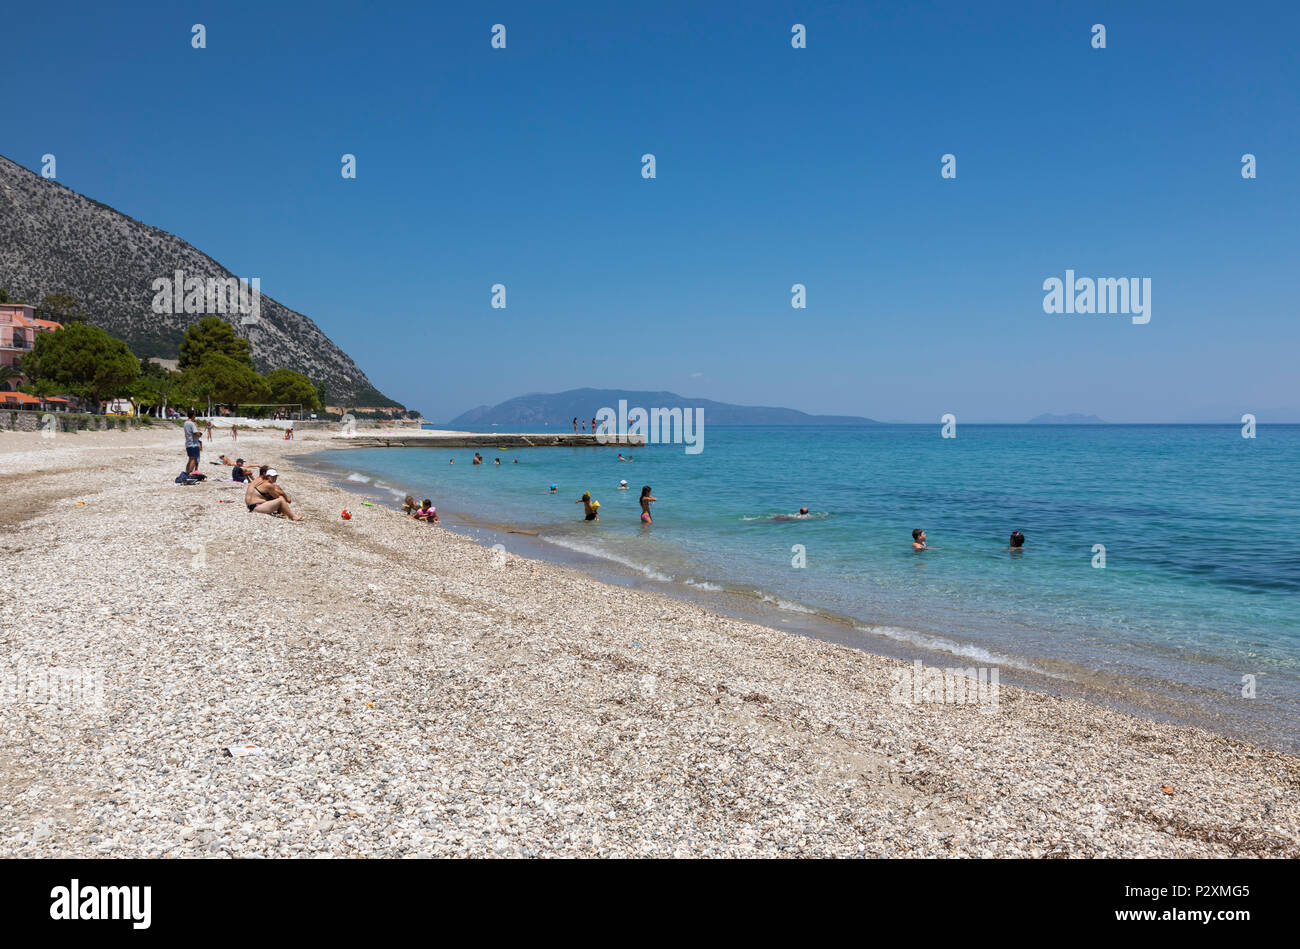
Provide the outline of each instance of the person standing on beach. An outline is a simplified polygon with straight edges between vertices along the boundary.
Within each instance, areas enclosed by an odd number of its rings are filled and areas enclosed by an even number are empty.
[[[573,417],[573,430],[576,435],[578,432],[578,421],[577,417]]]
[[[206,435],[209,440],[215,440],[215,436],[211,419],[209,418],[206,422]]]
[[[597,430],[597,418],[592,418],[591,425],[591,431],[594,435]]]
[[[237,430],[238,426],[236,424],[232,424],[231,428],[231,432],[232,440],[237,440]]]
[[[639,501],[642,510],[641,517],[642,524],[648,524],[652,523],[650,508],[651,503],[656,502],[657,498],[651,495],[651,486],[647,485],[643,487]]]
[[[187,415],[187,420],[183,425],[187,458],[185,470],[187,474],[193,473],[199,466],[201,447],[201,440],[198,427],[195,421],[196,413],[194,409],[189,409]]]

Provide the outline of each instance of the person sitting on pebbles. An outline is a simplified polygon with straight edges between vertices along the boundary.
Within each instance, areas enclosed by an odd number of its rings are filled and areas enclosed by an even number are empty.
[[[249,512],[260,513],[286,517],[294,521],[302,520],[303,516],[294,514],[291,505],[291,500],[287,494],[277,483],[278,473],[275,469],[263,466],[258,477],[250,483],[245,493],[245,502]]]

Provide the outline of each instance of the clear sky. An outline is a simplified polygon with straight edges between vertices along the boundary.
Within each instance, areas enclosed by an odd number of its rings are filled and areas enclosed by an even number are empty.
[[[98,3],[10,4],[3,14],[7,66],[0,73],[0,153],[34,170],[53,152],[60,183],[188,241],[281,302],[312,317],[387,393],[439,420],[523,393],[589,386],[669,390],[692,396],[894,420],[1022,420],[1042,412],[1087,412],[1114,421],[1171,420],[1300,406],[1296,283],[1300,270],[1300,68],[1295,50],[1300,3],[1198,3],[426,3]],[[1043,313],[1044,279],[1077,275],[1152,279],[1151,320]],[[491,286],[507,285],[507,309],[490,308]],[[807,309],[790,307],[792,284],[807,285]],[[807,26],[807,49],[791,48],[792,24]],[[341,178],[342,154],[357,156],[357,179]],[[1256,155],[1258,178],[1242,179],[1242,154]],[[191,48],[192,24],[205,24],[207,49]],[[956,155],[956,179],[940,178],[943,154]],[[506,49],[490,48],[494,23],[506,25]],[[1092,24],[1106,25],[1106,49],[1092,48]],[[655,154],[657,178],[642,178],[642,154]]]

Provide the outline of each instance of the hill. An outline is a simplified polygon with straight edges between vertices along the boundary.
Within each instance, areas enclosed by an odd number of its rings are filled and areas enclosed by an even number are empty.
[[[620,400],[626,400],[629,408],[703,408],[705,421],[714,425],[768,425],[791,424],[845,425],[882,424],[865,417],[814,415],[787,408],[734,405],[705,399],[695,399],[668,392],[582,388],[554,394],[534,393],[517,397],[493,406],[481,406],[463,413],[446,424],[453,429],[480,429],[495,426],[526,430],[531,427],[568,427],[575,416],[589,423],[603,406],[616,410]]]
[[[136,356],[175,359],[185,328],[204,314],[153,313],[153,281],[183,271],[187,277],[223,279],[237,276],[180,238],[142,223],[0,156],[0,286],[8,289],[11,298],[37,306],[48,292],[67,291],[79,298],[91,323],[126,341]],[[325,386],[330,403],[381,405],[395,404],[376,389],[362,370],[307,317],[263,295],[259,323],[241,326],[239,314],[221,315],[249,340],[258,371],[282,368],[294,369]]]

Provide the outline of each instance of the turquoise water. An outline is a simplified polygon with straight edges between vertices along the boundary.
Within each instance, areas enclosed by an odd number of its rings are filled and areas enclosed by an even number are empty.
[[[431,497],[444,517],[462,515],[535,531],[546,546],[596,557],[651,583],[743,592],[774,609],[832,615],[864,635],[933,648],[972,660],[1078,681],[1140,695],[1194,697],[1205,716],[1248,721],[1283,744],[1293,744],[1300,707],[1300,504],[1294,484],[1300,465],[1300,426],[1260,426],[1256,439],[1242,439],[1239,426],[961,426],[955,439],[941,439],[939,426],[708,427],[703,452],[692,456],[673,444],[632,449],[633,463],[620,463],[613,448],[484,451],[488,465],[473,467],[470,450],[357,450],[328,458],[399,492]],[[658,499],[651,528],[640,525],[637,497],[646,483]],[[586,523],[576,500],[587,489],[601,502],[599,522]],[[925,528],[932,549],[921,554],[910,548],[912,527]],[[1013,528],[1027,537],[1023,553],[1006,549]],[[1241,696],[1245,675],[1255,676],[1255,698]],[[1097,544],[1105,546],[1105,568],[1093,567]],[[778,520],[802,507],[811,509],[807,519]],[[796,544],[802,546],[807,566],[794,566]]]

